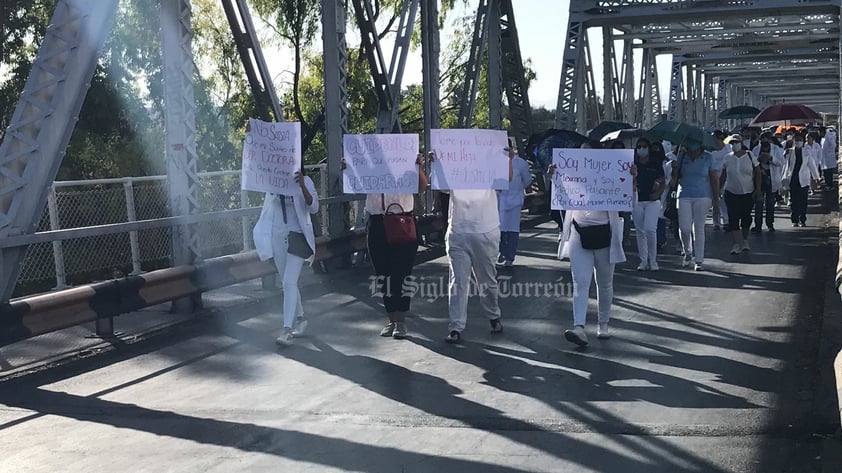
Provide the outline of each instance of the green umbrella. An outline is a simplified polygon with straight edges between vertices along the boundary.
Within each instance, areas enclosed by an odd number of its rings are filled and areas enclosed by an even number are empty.
[[[716,150],[718,146],[713,136],[707,133],[703,129],[687,124],[666,120],[657,124],[645,133],[646,135],[654,139],[665,141],[669,141],[676,144],[686,145],[690,142],[700,143],[705,150]]]

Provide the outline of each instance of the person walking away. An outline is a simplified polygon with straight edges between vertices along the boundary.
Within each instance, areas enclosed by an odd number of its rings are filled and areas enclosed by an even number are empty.
[[[450,201],[448,219],[448,228],[445,236],[446,252],[449,262],[449,285],[448,289],[449,333],[444,340],[449,343],[458,343],[466,326],[469,292],[472,273],[475,278],[481,306],[490,323],[492,333],[501,333],[503,328],[498,300],[499,291],[495,261],[500,245],[500,223],[497,202],[497,192],[492,189],[449,189]],[[513,177],[512,149],[508,147],[503,150],[509,153],[509,182]],[[434,161],[435,155],[430,152],[430,159]]]
[[[626,261],[622,243],[622,222],[617,211],[576,211],[568,210],[565,215],[562,240],[559,244],[558,259],[569,259],[573,284],[573,328],[564,332],[565,338],[576,345],[583,346],[589,344],[585,328],[591,282],[596,278],[598,307],[597,326],[597,339],[610,339],[609,326],[611,308],[613,301],[613,280],[615,265]],[[638,174],[634,165],[630,171],[633,178]],[[552,166],[549,172],[553,173],[556,167]]]
[[[498,210],[500,222],[500,238],[499,253],[497,264],[509,267],[513,265],[518,244],[522,211],[526,189],[531,185],[532,177],[528,163],[516,154],[516,150],[510,141],[509,153],[513,171],[513,177],[509,184],[509,188],[498,192]]]
[[[665,186],[665,177],[663,163],[650,154],[651,143],[648,139],[640,138],[637,143],[635,150],[635,164],[637,171],[637,175],[634,181],[636,196],[636,203],[633,209],[632,219],[635,227],[635,232],[640,263],[637,271],[651,270],[655,271],[659,270],[657,259],[657,230],[658,216],[660,212],[660,198]]]
[[[406,316],[410,309],[411,295],[404,292],[403,283],[411,276],[418,247],[418,240],[406,243],[390,243],[387,237],[384,216],[388,214],[400,214],[414,219],[414,206],[415,200],[413,194],[366,194],[365,209],[369,216],[366,231],[367,250],[374,268],[377,291],[381,294],[388,322],[380,331],[380,336],[402,339],[407,337]],[[415,164],[418,171],[418,193],[423,193],[429,182],[424,171],[423,154],[419,153]],[[341,167],[345,170],[344,159]]]
[[[689,140],[686,144],[686,151],[679,155],[678,161],[673,169],[672,184],[678,184],[678,214],[683,256],[682,266],[687,267],[695,260],[694,270],[701,271],[703,267],[705,252],[705,221],[707,212],[713,203],[719,204],[719,185],[718,174],[715,169],[712,156],[703,150],[700,142]]]
[[[720,179],[720,183],[724,189],[724,195],[730,218],[730,224],[728,229],[733,238],[732,255],[749,250],[750,246],[747,239],[751,222],[751,214],[755,201],[760,197],[761,177],[758,160],[745,147],[739,135],[733,135],[727,140],[732,150],[726,158]]]
[[[832,127],[825,130],[825,135],[821,142],[823,171],[824,175],[824,185],[825,190],[829,190],[833,188],[833,176],[836,172],[837,168],[837,136],[835,131]]]
[[[793,148],[788,149],[786,153],[787,167],[787,174],[784,178],[788,178],[791,203],[791,221],[793,227],[806,227],[806,217],[808,201],[808,190],[820,178],[809,150],[803,147],[804,142],[803,135],[795,134]]]
[[[286,347],[292,345],[294,337],[302,336],[306,332],[307,322],[304,313],[298,283],[304,262],[313,263],[316,249],[314,232],[310,215],[318,213],[319,201],[312,179],[300,172],[296,172],[294,178],[297,185],[292,196],[266,193],[260,216],[253,230],[253,237],[258,256],[262,262],[273,258],[277,272],[282,277],[283,291],[283,331],[276,341],[279,346]]]

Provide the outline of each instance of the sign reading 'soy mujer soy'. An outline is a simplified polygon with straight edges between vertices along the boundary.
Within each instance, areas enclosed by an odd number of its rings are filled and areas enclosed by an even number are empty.
[[[553,162],[555,169],[552,179],[552,193],[551,208],[555,210],[592,210],[615,211],[631,211],[633,204],[633,179],[630,170],[634,162],[633,149],[553,149]]]

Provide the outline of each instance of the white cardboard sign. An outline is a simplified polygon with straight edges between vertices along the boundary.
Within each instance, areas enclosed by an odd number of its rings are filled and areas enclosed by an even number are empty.
[[[633,149],[580,149],[553,149],[553,163],[556,167],[552,177],[552,193],[551,208],[555,210],[592,210],[615,211],[631,211],[633,203],[633,179],[630,170],[634,162]]]
[[[266,122],[255,119],[250,119],[250,129],[247,133],[244,141],[241,180],[241,189],[245,190],[286,195],[293,195],[300,192],[299,187],[294,178],[294,173],[301,170],[301,146],[300,123],[296,122]]]
[[[436,158],[431,167],[432,189],[509,189],[509,163],[508,152],[504,150],[509,146],[507,132],[502,130],[458,129],[432,129],[431,134],[431,146]]]
[[[412,194],[418,192],[418,172],[416,162],[419,149],[419,138],[417,134],[370,134],[366,135],[343,135],[343,145],[345,168],[343,175],[343,192],[350,194]]]

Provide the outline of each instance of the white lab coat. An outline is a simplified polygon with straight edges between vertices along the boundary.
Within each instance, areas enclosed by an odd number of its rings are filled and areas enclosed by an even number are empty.
[[[813,157],[812,150],[808,148],[802,148],[802,164],[800,168],[798,176],[801,187],[808,187],[811,183],[811,179],[819,180],[820,176]],[[786,151],[786,164],[783,176],[783,180],[790,183],[796,160],[794,148],[791,148]]]
[[[822,140],[821,146],[822,148],[822,167],[825,169],[837,169],[837,137],[835,131],[828,130]]]
[[[282,210],[278,199],[274,195],[266,193],[264,198],[264,202],[259,219],[253,230],[253,237],[256,251],[261,261],[265,261],[273,257],[272,232],[272,223]],[[316,249],[314,231],[310,215],[318,212],[319,202],[313,181],[309,177],[304,176],[305,186],[312,197],[312,203],[308,206],[300,189],[296,189],[298,194],[293,195],[294,208],[304,235],[313,253],[306,261],[312,266]]]
[[[609,212],[609,223],[611,231],[611,241],[609,257],[609,262],[613,264],[623,263],[627,260],[623,249],[623,221],[620,217],[618,212],[614,211]],[[558,259],[569,259],[570,255],[570,239],[572,228],[572,211],[568,210],[565,214],[562,229],[562,237],[559,243],[557,255]]]
[[[772,159],[770,163],[770,175],[772,188],[772,192],[778,192],[782,190],[783,185],[782,183],[784,168],[786,164],[786,160],[784,156],[784,148],[771,143],[770,144],[771,155]],[[753,156],[757,157],[760,153],[760,146],[759,144],[751,151]]]
[[[500,221],[500,231],[505,232],[520,232],[521,211],[524,203],[525,191],[531,183],[533,177],[529,169],[528,163],[519,156],[515,156],[512,161],[513,175],[507,190],[502,190],[497,192],[498,209]]]

